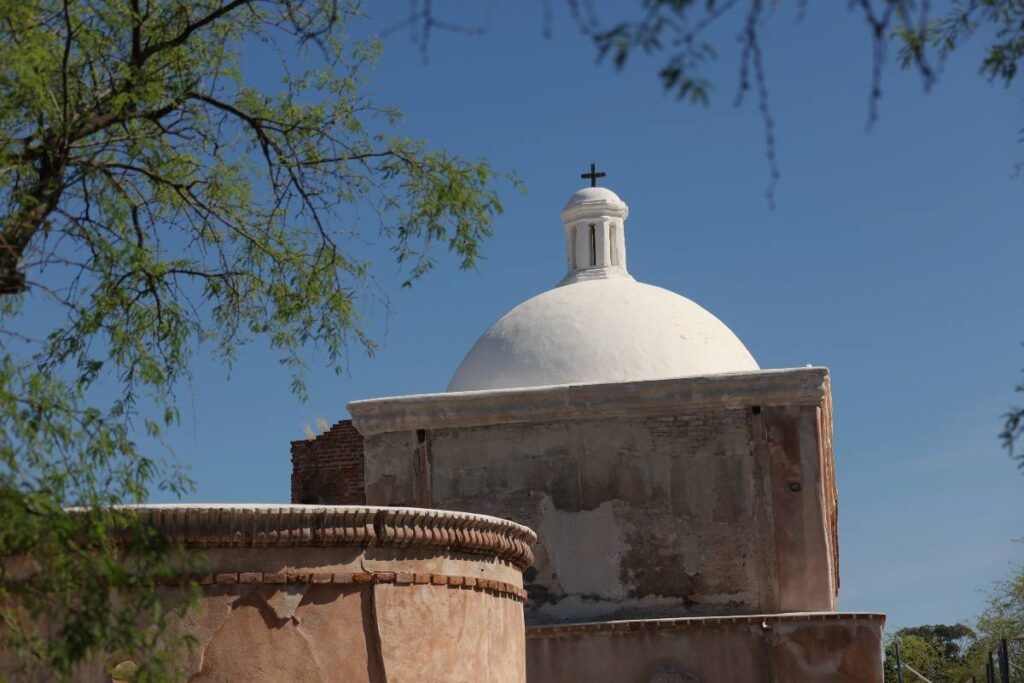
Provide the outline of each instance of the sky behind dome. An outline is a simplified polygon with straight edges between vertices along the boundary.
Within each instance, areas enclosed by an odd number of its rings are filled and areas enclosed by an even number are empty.
[[[482,11],[476,3],[436,3],[445,17],[489,26],[483,36],[435,32],[426,61],[405,30],[389,33],[370,89],[377,100],[404,109],[403,133],[518,174],[527,192],[504,188],[505,208],[477,272],[460,272],[450,257],[411,289],[399,289],[400,273],[381,246],[359,247],[378,260],[377,274],[391,304],[387,317],[377,305],[369,316],[383,346],[372,359],[354,350],[348,375],[339,377],[312,367],[308,405],[292,397],[288,374],[261,343],[245,349],[228,377],[220,365],[199,361],[195,379],[182,395],[183,424],[167,437],[178,461],[190,465],[199,489],[188,500],[212,502],[286,502],[289,498],[289,441],[303,438],[303,423],[346,418],[345,403],[361,398],[441,391],[476,338],[497,318],[521,301],[554,285],[564,274],[564,242],[559,212],[591,161],[609,174],[603,181],[631,207],[626,229],[630,271],[636,278],[690,297],[732,327],[764,369],[823,364],[831,369],[835,412],[835,449],[840,496],[841,610],[886,611],[891,626],[966,620],[982,609],[982,589],[1024,560],[1024,545],[1011,541],[1024,530],[1024,476],[1001,450],[997,435],[1024,362],[1024,309],[1020,273],[1024,242],[1024,178],[1011,177],[1024,152],[1017,140],[1024,117],[1021,89],[988,84],[976,74],[981,52],[973,48],[953,57],[934,92],[924,95],[917,77],[888,69],[879,122],[866,132],[871,63],[867,28],[843,3],[816,4],[797,22],[795,2],[779,11],[766,26],[764,49],[781,171],[774,210],[764,199],[768,178],[762,125],[753,99],[733,107],[737,75],[733,24],[721,33],[721,58],[709,71],[716,88],[709,108],[686,107],[662,92],[656,75],[660,62],[640,59],[621,72],[595,64],[593,48],[556,1],[551,37],[544,38],[541,3],[501,3]],[[360,32],[380,30],[404,18],[398,11],[360,25]],[[275,64],[255,55],[245,69],[273,73]]]

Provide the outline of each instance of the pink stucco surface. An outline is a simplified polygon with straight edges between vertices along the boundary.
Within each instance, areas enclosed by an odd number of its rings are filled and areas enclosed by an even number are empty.
[[[885,618],[879,614],[823,613],[797,614],[643,620],[533,627],[527,630],[527,678],[530,683],[593,683],[600,680],[621,683],[721,683],[761,681],[772,683],[882,683],[882,631]]]
[[[311,682],[394,683],[428,681],[525,683],[525,640],[523,571],[532,560],[533,531],[516,524],[492,517],[440,510],[335,506],[211,506],[146,506],[124,509],[176,542],[188,567],[159,586],[166,605],[184,605],[187,595],[198,596],[187,610],[167,616],[168,637],[188,636],[192,643],[175,651],[176,679],[196,683],[229,682],[256,683]],[[73,680],[83,683],[106,683],[128,681],[142,653],[104,652],[82,667]],[[0,680],[50,680],[43,671],[36,679],[0,653]],[[57,617],[42,624],[43,629],[60,621]]]
[[[196,644],[182,662],[187,681],[196,683],[238,681],[343,681],[355,683],[389,683],[429,681],[522,683],[525,679],[523,606],[516,600],[484,591],[429,584],[402,585],[371,583],[362,585],[309,585],[303,590],[239,585],[206,591],[199,606],[180,627],[196,638]],[[280,609],[291,593],[302,593],[294,612]]]

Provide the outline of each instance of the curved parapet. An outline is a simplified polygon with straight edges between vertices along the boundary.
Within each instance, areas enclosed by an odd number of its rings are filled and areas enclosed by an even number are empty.
[[[165,589],[169,605],[186,599],[185,583],[198,588],[199,602],[182,616],[172,617],[171,636],[188,636],[195,646],[181,653],[177,666],[187,681],[482,681],[521,683],[525,680],[524,592],[521,572],[532,562],[531,546],[537,537],[528,528],[495,517],[439,510],[356,506],[254,505],[157,505],[120,508],[175,541],[188,562],[188,574],[169,581]],[[131,670],[134,663],[123,654],[120,661],[101,662],[75,679],[84,681],[109,681],[102,669]]]
[[[194,548],[235,548],[324,547],[402,548],[445,551],[492,556],[524,569],[533,562],[531,547],[536,541],[536,535],[524,526],[492,516],[442,510],[399,507],[240,504],[226,505],[199,504],[127,506],[121,509],[137,514],[173,541]]]

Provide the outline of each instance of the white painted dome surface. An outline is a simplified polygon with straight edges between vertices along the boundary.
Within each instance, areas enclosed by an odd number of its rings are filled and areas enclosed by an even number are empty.
[[[616,193],[605,187],[585,187],[571,195],[563,211],[563,220],[568,220],[573,215],[590,207],[594,207],[618,213],[625,217],[628,213],[628,208]]]
[[[448,392],[565,384],[638,381],[759,369],[757,363],[739,339],[720,320],[694,302],[665,289],[637,282],[628,276],[576,282],[549,290],[524,302],[497,321],[473,346],[452,378]]]
[[[627,272],[625,227],[629,207],[608,188],[588,187],[573,194],[562,212],[568,273],[557,287],[523,302],[491,326],[469,351],[449,384],[448,392],[569,384],[638,381],[755,370],[759,367],[740,340],[716,317],[692,301],[667,290],[635,281]]]

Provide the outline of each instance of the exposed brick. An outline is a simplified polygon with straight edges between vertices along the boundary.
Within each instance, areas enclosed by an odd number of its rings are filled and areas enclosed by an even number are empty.
[[[396,576],[395,572],[375,572],[374,575],[374,581],[378,583],[391,583],[395,582]]]
[[[286,582],[287,574],[283,572],[265,572],[263,575],[263,582],[270,584],[282,584]]]
[[[238,575],[238,583],[249,584],[261,583],[263,578],[262,572],[240,572]]]
[[[370,583],[372,580],[372,575],[367,572],[356,572],[352,574],[352,581],[355,583]]]
[[[238,575],[234,573],[217,573],[214,578],[215,583],[220,584],[234,584],[238,582]]]
[[[293,503],[316,504],[365,504],[363,438],[348,419],[334,425],[331,429],[311,440],[295,441],[291,443],[292,466],[291,497]]]
[[[424,573],[415,573],[414,576],[414,583],[419,584],[426,584],[430,583],[430,574]]]
[[[409,572],[397,572],[396,575],[396,583],[401,584],[409,584],[413,583],[414,579],[414,574]]]
[[[445,585],[447,582],[447,578],[443,575],[439,575],[435,574],[431,576],[431,583],[434,585]]]

